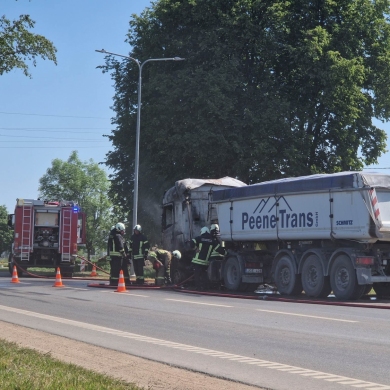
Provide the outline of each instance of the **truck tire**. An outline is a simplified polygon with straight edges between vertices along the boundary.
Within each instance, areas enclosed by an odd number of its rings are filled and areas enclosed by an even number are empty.
[[[181,283],[187,279],[188,278],[189,278],[192,272],[190,272],[186,269],[185,264],[184,264],[177,259],[177,258],[173,257],[171,262],[170,269],[170,276],[173,284],[176,285]]]
[[[378,298],[387,297],[389,297],[390,295],[390,283],[386,282],[384,283],[373,283],[373,287],[376,294]]]
[[[330,280],[329,276],[324,276],[322,264],[320,258],[313,254],[306,259],[302,268],[301,278],[302,280],[302,286],[304,291],[307,296],[317,298],[324,298],[328,296],[331,291]]]
[[[275,282],[278,292],[283,295],[299,295],[302,291],[302,283],[301,279],[298,274],[295,273],[295,269],[293,264],[293,260],[288,256],[284,254],[278,261],[275,268]]]
[[[340,255],[342,256],[337,257],[333,264],[331,268],[330,281],[333,292],[338,299],[343,300],[356,300],[360,298],[364,292],[365,288],[365,285],[358,285],[357,279],[356,272],[349,257],[345,255]]]
[[[171,270],[171,278],[172,282],[174,285],[178,285],[184,281],[186,279],[184,271],[181,270],[177,268],[173,269],[175,270]]]
[[[246,289],[246,283],[241,283],[242,275],[240,266],[239,261],[236,256],[230,256],[226,261],[224,265],[223,276],[224,282],[224,286],[229,290],[236,291],[240,289],[240,286],[242,289]]]

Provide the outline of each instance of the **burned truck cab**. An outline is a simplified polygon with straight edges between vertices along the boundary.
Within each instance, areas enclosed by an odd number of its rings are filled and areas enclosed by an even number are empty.
[[[173,258],[171,268],[171,278],[174,283],[178,283],[184,280],[191,275],[192,271],[191,261],[194,255],[194,251],[190,247],[190,241],[200,234],[200,230],[204,225],[209,227],[213,223],[218,223],[218,220],[215,207],[211,203],[211,198],[213,190],[217,190],[245,186],[246,184],[236,179],[229,177],[225,177],[220,179],[186,179],[177,181],[174,186],[166,191],[163,198],[162,211],[162,244],[163,248],[171,251],[179,250],[183,257],[179,260]]]

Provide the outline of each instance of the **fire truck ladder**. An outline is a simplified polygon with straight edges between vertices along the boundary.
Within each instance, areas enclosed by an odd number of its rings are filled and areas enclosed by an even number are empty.
[[[71,238],[72,208],[65,208],[62,210],[61,231],[61,262],[70,262],[71,258]]]
[[[21,249],[21,261],[29,261],[30,257],[32,230],[33,205],[25,205],[21,208],[23,209],[22,216],[22,226]]]

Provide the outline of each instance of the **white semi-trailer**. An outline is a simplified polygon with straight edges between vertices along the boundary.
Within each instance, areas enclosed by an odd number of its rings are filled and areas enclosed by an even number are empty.
[[[230,290],[254,289],[261,283],[274,284],[281,294],[292,295],[303,292],[312,297],[326,297],[332,290],[338,299],[358,299],[373,286],[378,295],[390,295],[390,175],[370,174],[359,172],[343,172],[277,180],[246,186],[213,190],[208,201],[208,223],[219,223],[222,238],[229,254],[217,264],[210,264],[209,273],[210,280],[219,280]],[[214,217],[210,210],[216,211]]]

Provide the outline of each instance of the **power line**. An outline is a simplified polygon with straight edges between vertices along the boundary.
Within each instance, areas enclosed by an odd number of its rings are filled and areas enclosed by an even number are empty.
[[[103,117],[83,116],[74,116],[62,115],[42,114],[31,114],[25,113],[5,112],[1,112],[0,110],[0,114],[14,115],[33,116],[53,117],[73,118],[77,118],[96,119],[110,119],[112,118]]]
[[[107,146],[90,146],[92,147],[84,146],[76,146],[78,147],[72,146],[60,146],[62,147],[54,146],[36,146],[31,147],[23,146],[17,147],[19,146],[12,147],[14,146],[6,147],[0,146],[0,149],[27,149],[39,149],[43,148],[56,149],[85,149],[83,148],[90,149],[103,148],[107,148]]]
[[[53,141],[45,141],[47,140],[41,141],[33,141],[29,140],[23,141],[24,140],[14,141],[6,140],[4,141],[0,140],[0,144],[11,143],[22,143],[26,142],[31,143],[53,143]],[[95,140],[74,140],[70,139],[68,140],[64,139],[60,142],[74,142],[72,143],[79,142],[94,142],[94,143],[98,142],[102,142],[103,141]]]
[[[34,132],[35,133],[41,132],[48,133],[54,133],[54,134],[58,133],[63,134],[63,133],[84,134],[92,134],[105,135],[109,135],[107,134],[101,134],[100,132],[84,131],[77,131],[67,130],[69,129],[65,128],[62,130],[56,130],[58,131],[52,130],[46,130],[28,129],[12,129],[12,130],[8,128],[0,128],[1,131],[9,131],[13,132],[22,131],[30,133]],[[106,130],[107,132],[111,132],[111,130],[105,129],[98,129],[101,130]]]
[[[0,134],[0,137],[17,138],[24,138],[43,139],[64,140],[75,141],[104,141],[100,139],[85,139],[81,138],[81,139],[56,137],[49,137],[31,136],[18,136],[6,135]],[[1,143],[1,139],[0,141]]]
[[[66,130],[65,132],[65,129],[60,131],[42,130],[29,130],[21,129],[19,130],[15,129],[11,132],[18,131],[37,132],[54,133],[54,134],[59,133],[63,134],[64,133],[83,134],[98,134],[95,132],[77,131],[72,131]],[[1,131],[8,131],[8,129],[4,129],[0,128]],[[102,136],[105,134],[101,134]]]
[[[44,128],[38,127],[3,127],[5,128],[0,127],[1,130],[41,130],[60,129],[66,130],[71,129],[75,130],[78,129],[90,129],[88,130],[95,129],[100,129],[104,130],[108,129],[105,127],[101,128],[89,127],[49,127]]]

